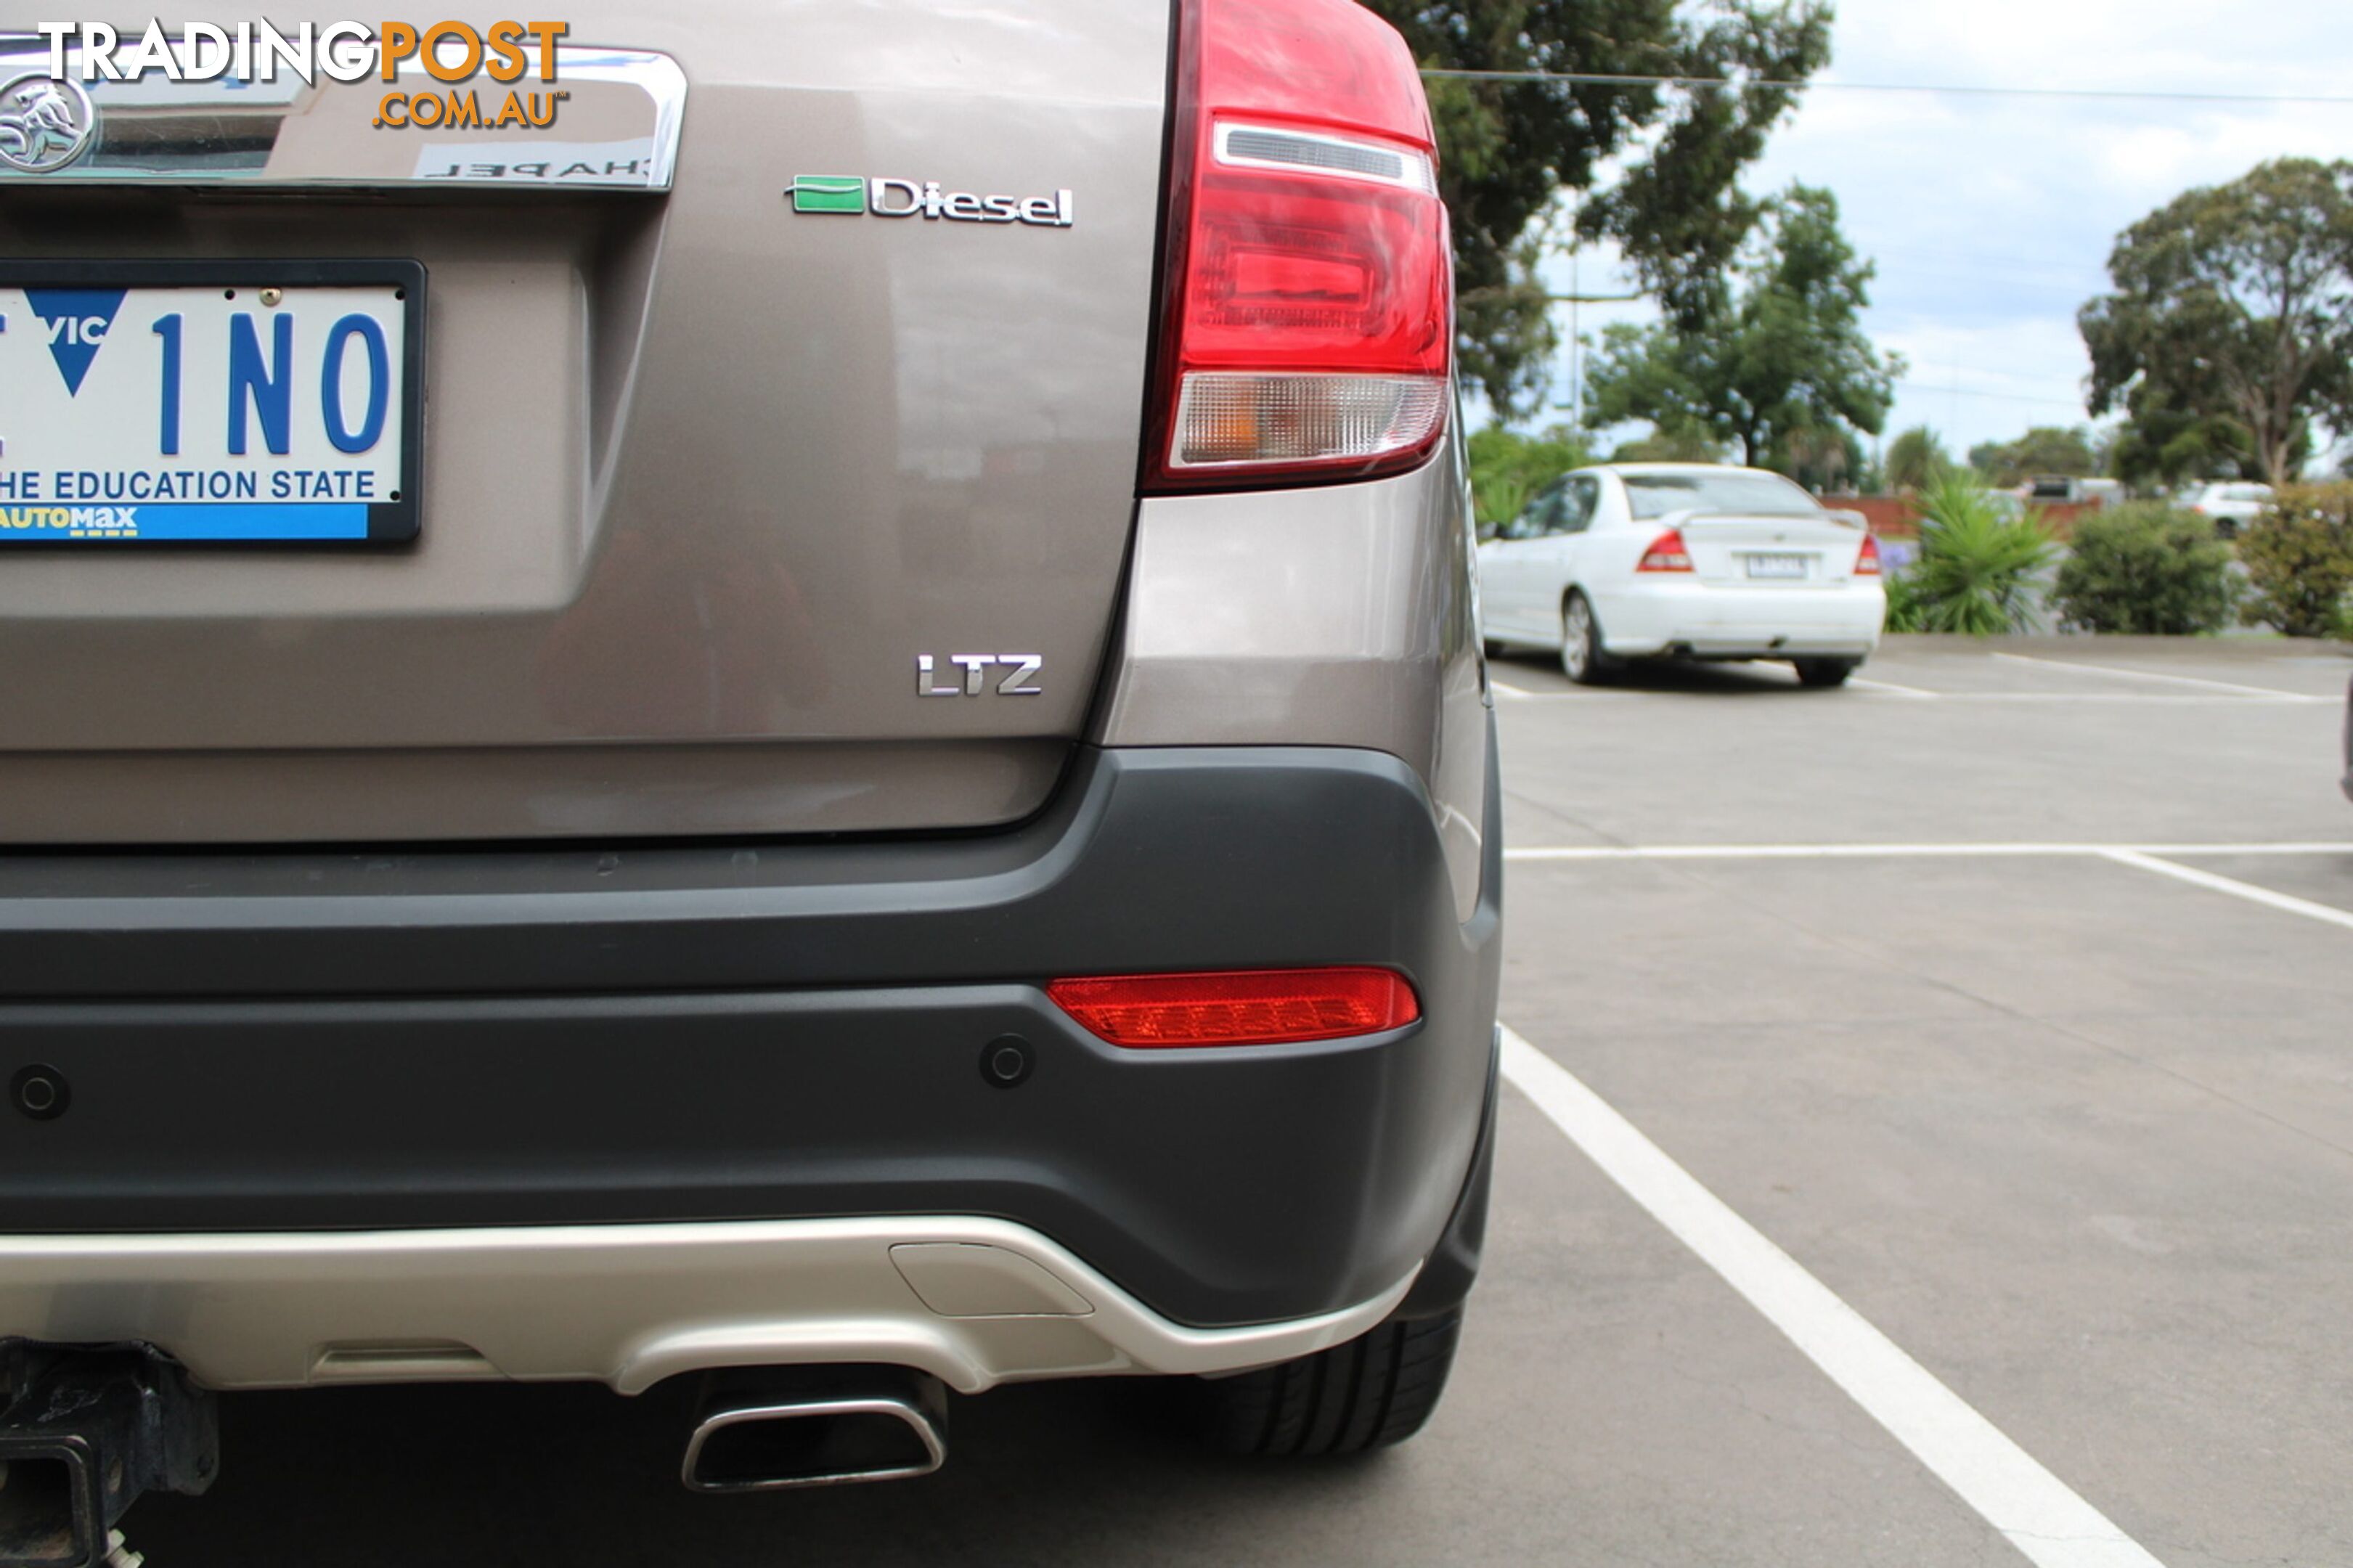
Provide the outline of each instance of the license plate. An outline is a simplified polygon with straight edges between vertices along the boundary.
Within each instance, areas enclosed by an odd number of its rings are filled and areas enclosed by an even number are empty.
[[[1809,574],[1809,557],[1799,553],[1752,553],[1746,556],[1746,575],[1754,579],[1787,580],[1806,578]]]
[[[0,265],[0,545],[198,544],[365,545],[407,542],[417,535],[424,269],[413,261],[147,263],[10,261]]]

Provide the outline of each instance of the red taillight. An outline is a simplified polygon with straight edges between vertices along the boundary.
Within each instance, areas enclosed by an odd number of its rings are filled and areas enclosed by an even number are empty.
[[[1437,195],[1434,138],[1415,62],[1398,32],[1354,0],[1185,0],[1164,302],[1147,487],[1159,489],[1356,477],[1413,466],[1436,446],[1451,399],[1452,279],[1446,212]]]
[[[1405,978],[1387,969],[1345,967],[1301,970],[1193,973],[1060,980],[1047,986],[1049,996],[1089,1031],[1117,1046],[1138,1048],[1168,1048],[1305,1042],[1380,1032],[1404,1026],[1420,1017],[1416,994]]]
[[[1853,572],[1854,575],[1880,575],[1883,570],[1880,553],[1874,535],[1865,534]]]
[[[1684,541],[1678,529],[1669,529],[1657,537],[1646,549],[1636,568],[1638,573],[1688,573],[1693,571],[1692,562]]]

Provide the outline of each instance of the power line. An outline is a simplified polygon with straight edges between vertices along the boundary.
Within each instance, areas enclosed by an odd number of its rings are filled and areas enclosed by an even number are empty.
[[[2084,401],[2080,396],[2073,399],[2039,397],[2017,394],[1981,390],[1907,381],[1898,381],[1894,384],[1903,389],[1917,393],[1924,396],[1955,396],[1993,400],[2051,407],[2084,407]]]
[[[1491,70],[1429,68],[1420,72],[1429,79],[1526,82],[1553,81],[1588,85],[1744,88],[1986,97],[2010,97],[2105,100],[2151,100],[2246,104],[2353,106],[2353,96],[2242,94],[2158,89],[2116,89],[1949,84],[1881,83],[1757,78],[1748,79],[1532,70]]]

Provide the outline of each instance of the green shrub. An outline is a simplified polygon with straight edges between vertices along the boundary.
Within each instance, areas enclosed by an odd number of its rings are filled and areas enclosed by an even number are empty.
[[[2052,599],[2064,626],[2097,633],[2176,635],[2211,634],[2230,622],[2240,595],[2229,547],[2218,540],[2209,521],[2157,502],[2136,502],[2083,516],[2076,523],[2070,556],[2059,566]]]
[[[1990,637],[2024,628],[2036,577],[2048,566],[2056,548],[2034,515],[2011,516],[1970,474],[1952,473],[1939,479],[1924,493],[1919,558],[1891,587],[1891,627],[1900,603],[1905,618],[1916,624],[1896,628]]]
[[[2241,533],[2237,548],[2253,588],[2243,613],[2249,624],[2268,624],[2291,637],[2342,636],[2348,629],[2348,594],[2353,590],[2353,482],[2284,488],[2272,505]]]
[[[1524,436],[1500,426],[1489,426],[1469,437],[1468,449],[1476,517],[1482,526],[1493,529],[1516,518],[1528,501],[1560,476],[1590,461],[1582,438],[1559,426],[1539,437]]]
[[[1923,623],[1923,606],[1914,587],[1910,569],[1906,569],[1890,574],[1884,580],[1887,609],[1884,629],[1892,633],[1916,633],[1926,629]]]

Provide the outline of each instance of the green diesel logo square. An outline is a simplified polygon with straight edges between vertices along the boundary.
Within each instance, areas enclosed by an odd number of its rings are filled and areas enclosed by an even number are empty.
[[[797,176],[790,192],[795,213],[831,213],[858,215],[866,212],[866,184],[862,177]]]

